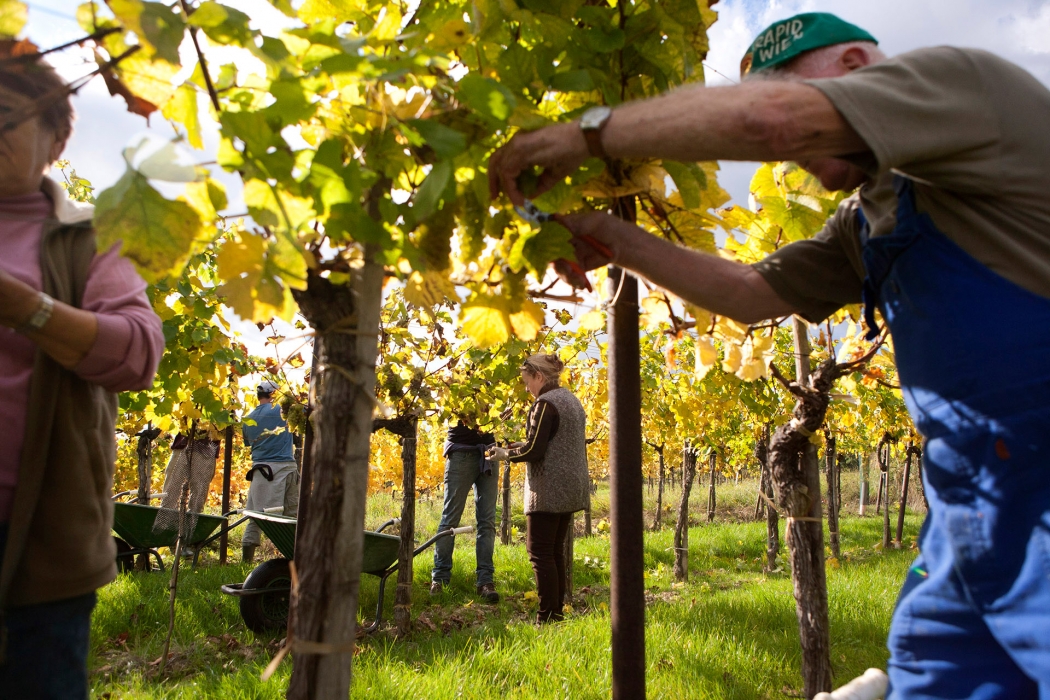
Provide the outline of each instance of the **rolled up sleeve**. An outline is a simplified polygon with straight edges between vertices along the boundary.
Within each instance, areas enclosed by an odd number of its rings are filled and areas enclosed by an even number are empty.
[[[856,216],[857,201],[855,197],[843,202],[825,226],[814,238],[795,242],[785,246],[752,266],[784,301],[790,304],[805,319],[814,323],[822,321],[844,305],[860,302],[863,278],[863,264],[861,259]]]

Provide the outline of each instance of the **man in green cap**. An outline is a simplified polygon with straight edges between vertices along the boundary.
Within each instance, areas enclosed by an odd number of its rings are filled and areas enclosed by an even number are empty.
[[[525,201],[515,182],[522,170],[539,165],[541,192],[571,173],[588,157],[690,160],[795,161],[832,190],[854,190],[815,238],[786,246],[751,266],[678,247],[604,212],[559,217],[573,233],[578,263],[587,270],[613,262],[712,312],[750,323],[796,314],[817,323],[845,304],[864,302],[869,332],[877,332],[876,307],[892,332],[902,390],[917,427],[925,437],[924,478],[931,509],[920,537],[921,555],[908,574],[893,619],[889,637],[891,698],[1050,698],[1050,414],[1050,227],[1050,92],[1021,68],[986,52],[939,46],[887,59],[870,35],[832,15],[816,13],[784,19],[761,32],[742,61],[743,85],[717,88],[687,87],[650,100],[588,110],[579,121],[518,135],[493,155],[488,170],[493,195],[503,190],[516,205]]]

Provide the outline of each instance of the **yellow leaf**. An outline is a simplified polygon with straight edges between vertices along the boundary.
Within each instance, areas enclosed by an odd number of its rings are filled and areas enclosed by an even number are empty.
[[[194,149],[203,149],[197,97],[197,92],[190,83],[185,83],[176,90],[174,95],[162,108],[162,113],[166,118],[181,123],[185,128],[188,142]]]
[[[702,334],[707,332],[710,328],[712,324],[713,316],[708,310],[688,304],[685,307],[687,315],[694,317],[697,331]]]
[[[748,327],[733,320],[725,316],[720,316],[716,324],[716,332],[720,333],[724,338],[734,340],[741,344],[747,336]]]
[[[506,341],[510,336],[510,321],[503,300],[492,297],[483,298],[464,304],[461,311],[460,320],[461,327],[476,347],[484,349]]]
[[[764,376],[768,367],[761,357],[760,358],[751,360],[742,364],[736,375],[744,381],[752,381],[760,378]]]
[[[593,309],[582,316],[579,320],[579,327],[585,331],[596,331],[604,328],[606,324],[604,314],[600,309]]]
[[[523,594],[523,600],[529,602],[538,602],[539,598],[538,599],[538,594],[534,591],[528,591]]]
[[[772,335],[764,336],[756,335],[752,336],[752,343],[756,353],[764,353],[771,349],[773,345],[774,339]]]
[[[514,333],[519,338],[526,341],[534,340],[544,321],[544,309],[534,301],[528,299],[523,302],[521,310],[510,315],[510,323]]]
[[[9,37],[15,37],[21,32],[28,20],[28,12],[25,4],[16,0],[0,0],[0,36]]]
[[[707,366],[713,366],[717,361],[717,351],[711,336],[703,336],[697,340],[697,346],[701,363]]]
[[[742,358],[741,346],[731,342],[725,342],[725,356],[723,362],[723,368],[726,372],[735,373],[739,370]]]
[[[447,22],[432,34],[427,43],[429,48],[441,51],[446,51],[466,44],[472,37],[470,25],[462,19],[458,18]]]
[[[641,303],[642,315],[642,321],[648,329],[656,329],[663,323],[669,321],[671,313],[669,306],[666,302],[663,294],[658,292],[653,292],[644,298]]]
[[[710,336],[704,336],[700,337],[696,342],[695,359],[695,376],[698,381],[703,379],[714,365],[717,363],[717,351]]]
[[[400,30],[400,25],[402,20],[402,16],[396,4],[385,4],[382,17],[375,26],[371,34],[372,38],[381,41],[390,41],[397,37]]]
[[[251,278],[256,279],[262,274],[264,263],[265,242],[261,237],[244,231],[238,240],[231,240],[226,242],[219,251],[216,259],[219,276],[228,281],[246,274]]]
[[[447,300],[456,300],[455,286],[444,273],[433,271],[424,272],[414,271],[406,282],[404,290],[404,297],[407,302],[421,308],[431,308]]]

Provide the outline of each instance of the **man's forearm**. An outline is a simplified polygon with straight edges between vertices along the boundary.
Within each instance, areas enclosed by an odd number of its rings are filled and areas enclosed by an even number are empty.
[[[681,161],[704,161],[722,159],[766,162],[837,156],[865,151],[869,148],[820,91],[803,83],[784,81],[759,81],[738,86],[712,88],[689,86],[648,100],[626,103],[616,108],[603,133],[603,145],[611,158],[663,158]]]
[[[636,273],[688,302],[717,314],[727,316],[741,323],[754,323],[791,314],[795,312],[751,266],[678,246],[635,229],[620,250],[617,264]]]

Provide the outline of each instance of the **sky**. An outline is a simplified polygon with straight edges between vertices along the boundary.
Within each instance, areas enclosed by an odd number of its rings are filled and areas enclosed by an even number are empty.
[[[878,38],[883,49],[891,56],[925,46],[946,44],[987,49],[1017,63],[1050,86],[1050,0],[880,0],[876,2],[853,0],[724,0],[714,6],[720,17],[710,32],[711,49],[707,62],[707,82],[711,85],[727,84],[726,76],[736,80],[740,58],[757,32],[772,22],[799,12],[828,10],[863,27]],[[172,135],[163,120],[155,117],[150,130],[143,118],[129,114],[120,98],[110,97],[101,82],[94,81],[74,99],[79,122],[66,154],[78,171],[101,188],[116,182],[125,167],[120,152],[135,136],[148,130],[166,137]],[[79,0],[30,0],[29,37],[42,46],[52,46],[83,35],[72,19]],[[722,183],[738,203],[747,202],[747,186],[756,164],[724,164]],[[281,16],[262,0],[224,0],[249,14],[262,27],[281,22]],[[70,77],[84,72],[83,63],[74,56],[64,58],[60,67]],[[201,161],[209,161],[218,141],[211,134]],[[237,200],[236,192],[232,192],[231,203]]]
[[[739,78],[739,60],[756,34],[771,23],[799,12],[830,11],[872,32],[887,55],[894,55],[926,46],[947,45],[982,48],[1003,56],[1025,68],[1050,87],[1050,0],[817,0],[724,0],[714,5],[720,17],[709,33],[711,48],[705,67],[708,85],[724,85]],[[128,113],[122,99],[109,96],[100,80],[93,81],[73,99],[78,119],[65,157],[99,189],[112,185],[126,168],[121,155],[123,148],[146,132],[170,139],[174,133],[158,115],[149,126],[143,118]],[[27,36],[45,49],[83,36],[73,17],[80,0],[27,0],[31,10]],[[723,163],[719,181],[732,197],[733,203],[747,205],[749,181],[758,164],[752,163]],[[223,0],[247,13],[260,28],[271,29],[286,20],[263,0]],[[70,52],[54,61],[67,79],[81,75],[88,70],[82,57]],[[243,212],[237,179],[216,169],[215,176],[227,185],[231,213]],[[213,160],[218,138],[215,132],[205,134],[205,151],[195,153],[201,163]],[[255,333],[248,345],[262,347],[263,334]],[[243,323],[242,330],[252,337],[255,328]]]

